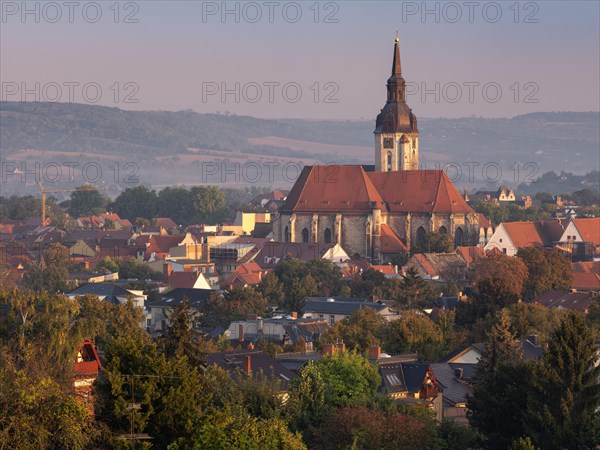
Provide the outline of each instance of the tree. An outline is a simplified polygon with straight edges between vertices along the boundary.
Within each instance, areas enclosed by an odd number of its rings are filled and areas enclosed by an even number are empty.
[[[191,202],[193,207],[192,218],[195,223],[200,223],[213,224],[220,223],[224,219],[227,212],[224,194],[217,186],[196,186],[191,188],[189,193]]]
[[[268,272],[258,285],[258,289],[267,300],[270,305],[282,305],[285,295],[284,287],[275,274],[271,272]]]
[[[385,275],[381,271],[369,268],[354,276],[350,285],[351,291],[353,296],[367,298],[374,294],[375,289],[383,285],[386,279]]]
[[[411,249],[412,253],[448,253],[454,251],[454,242],[450,234],[433,231],[426,233],[423,242],[413,244]]]
[[[530,400],[532,379],[535,373],[532,364],[522,361],[511,363],[500,362],[494,371],[490,373],[476,384],[473,394],[467,398],[468,414],[469,421],[485,438],[485,448],[503,450],[509,447],[514,440],[526,434],[525,423],[528,415],[527,411]]]
[[[77,188],[70,196],[71,199],[69,212],[74,217],[78,217],[90,215],[98,213],[106,206],[107,200],[97,189],[89,185],[84,185]]]
[[[541,249],[534,247],[520,249],[517,256],[521,258],[527,267],[528,271],[528,275],[523,288],[523,297],[527,300],[532,300],[547,291],[569,289],[572,282],[572,273],[570,261],[562,255],[556,252],[549,250]]]
[[[292,430],[305,433],[312,427],[320,425],[330,412],[331,408],[326,402],[325,398],[325,394],[327,387],[323,378],[323,374],[315,362],[310,362],[299,372],[299,377],[292,381],[289,391],[289,398],[285,409],[285,413]]]
[[[189,191],[182,187],[167,187],[158,193],[157,204],[158,215],[165,217],[169,217],[174,220],[177,224],[186,225],[192,223],[192,213],[194,209]]]
[[[206,356],[214,347],[209,344],[194,328],[194,324],[198,321],[199,312],[191,308],[188,298],[184,298],[181,303],[167,313],[167,325],[164,334],[159,342],[164,353],[170,357],[179,357],[186,356],[192,365],[198,366],[206,361]]]
[[[380,343],[384,332],[384,328],[387,324],[386,319],[371,308],[365,307],[355,312],[347,319],[337,322],[328,331],[324,340],[331,342],[344,342],[348,348],[361,353],[365,352],[372,345]]]
[[[419,311],[415,311],[407,310],[402,313],[401,318],[391,321],[388,326],[384,331],[385,335],[383,347],[386,351],[393,354],[404,353],[411,353],[416,352],[421,360],[434,360],[440,355],[444,348],[444,344],[442,332],[431,319]]]
[[[598,357],[592,332],[587,326],[583,317],[577,313],[570,312],[562,321],[550,340],[537,374],[529,410],[528,428],[535,443],[543,448],[556,449],[575,447],[581,442],[587,430],[587,426],[597,412],[600,405],[600,366],[595,365]]]
[[[42,261],[31,270],[25,277],[25,286],[30,289],[36,291],[46,290],[53,293],[60,292],[66,292],[70,289],[69,278],[69,269],[70,263],[69,250],[60,243],[56,242],[49,245],[43,253]]]
[[[400,296],[399,301],[403,304],[410,306],[413,306],[419,304],[423,304],[428,300],[430,300],[437,295],[431,285],[420,276],[414,267],[410,267],[407,271],[400,284]]]
[[[511,326],[510,317],[507,311],[501,310],[498,316],[497,322],[488,334],[485,344],[485,350],[477,364],[478,374],[479,379],[495,371],[500,363],[510,363],[518,360],[521,356],[520,346],[519,343],[510,329]]]
[[[328,419],[316,432],[316,449],[400,449],[409,448],[417,450],[435,448],[438,443],[435,427],[431,425],[432,420],[422,419],[396,411],[386,411],[375,409],[362,405],[347,405],[332,413]]]
[[[316,363],[317,367],[321,374],[324,383],[326,387],[325,396],[326,404],[336,407],[352,403],[364,402],[374,395],[381,381],[378,372],[377,367],[369,362],[364,356],[352,351],[339,352],[330,357],[327,357]]]
[[[138,186],[126,189],[120,193],[110,207],[121,217],[129,220],[133,223],[138,218],[144,218],[149,220],[156,217],[157,211],[158,196],[154,190],[150,190],[144,186]]]
[[[515,258],[504,255],[496,255],[482,259],[474,264],[473,282],[476,288],[477,294],[477,305],[479,309],[478,316],[484,316],[487,312],[495,313],[497,310],[517,302],[521,296],[524,284],[528,274],[527,268],[520,258]]]

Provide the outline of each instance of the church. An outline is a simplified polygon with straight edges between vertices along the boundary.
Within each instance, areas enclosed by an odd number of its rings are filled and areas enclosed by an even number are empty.
[[[402,75],[398,38],[396,37],[391,75],[387,82],[387,102],[377,117],[374,133],[375,166],[347,165],[305,166],[273,222],[274,240],[285,242],[324,243],[338,243],[352,257],[365,257],[375,264],[386,262],[399,253],[410,251],[411,244],[423,242],[429,232],[438,232],[451,235],[456,245],[476,245],[479,238],[478,215],[466,202],[445,173],[440,170],[419,170],[419,136],[416,117],[406,102],[405,81]]]

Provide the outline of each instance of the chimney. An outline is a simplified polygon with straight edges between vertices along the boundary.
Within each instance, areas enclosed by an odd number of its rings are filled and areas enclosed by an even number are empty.
[[[249,355],[245,355],[244,358],[244,369],[245,373],[249,376],[251,375],[251,356]]]
[[[373,359],[378,360],[380,359],[381,348],[378,346],[370,346],[369,349],[369,359]]]
[[[163,274],[166,280],[168,278],[172,272],[172,264],[170,263],[164,263],[163,266]]]
[[[345,352],[346,349],[344,341],[340,343],[336,343],[335,346],[336,351],[343,352]]]
[[[462,379],[463,377],[463,368],[456,368],[455,371],[455,375],[457,379]]]
[[[254,350],[254,348],[255,348],[253,343],[251,341],[248,345],[248,350]]]
[[[335,349],[334,345],[332,344],[323,344],[322,347],[322,356],[333,356]]]
[[[239,325],[239,333],[238,340],[241,342],[245,341],[244,340],[244,326],[241,322]]]
[[[291,312],[291,317],[294,319],[298,319],[298,313],[294,311],[295,312]]]
[[[527,340],[533,344],[533,345],[538,346],[538,336],[536,335],[528,335],[527,338]]]

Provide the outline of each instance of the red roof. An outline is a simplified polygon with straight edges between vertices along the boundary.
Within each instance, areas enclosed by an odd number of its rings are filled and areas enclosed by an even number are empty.
[[[170,218],[166,218],[160,217],[154,219],[155,224],[166,229],[173,228],[177,228],[177,224]]]
[[[381,224],[381,249],[382,253],[406,253],[408,250],[405,245],[391,228],[388,224]]]
[[[361,165],[333,165],[331,166],[305,166],[281,209],[283,211],[328,212],[332,211],[353,212],[370,212],[374,207],[391,212],[421,212],[425,213],[438,212],[474,212],[466,203],[458,191],[443,171],[435,170],[376,172],[365,172]]]
[[[262,269],[255,261],[251,261],[239,265],[233,273],[225,280],[220,284],[223,286],[243,287],[247,285],[255,285],[260,283],[263,277],[269,270]]]
[[[572,277],[572,288],[577,290],[586,291],[600,291],[600,274],[596,273],[580,272],[573,272]]]
[[[391,265],[374,265],[373,264],[372,269],[379,271],[385,274],[392,275],[397,273],[395,267]]]
[[[458,246],[455,251],[464,258],[468,267],[474,262],[479,261],[477,260],[487,257],[483,247],[477,246]]]
[[[573,273],[578,272],[583,272],[600,274],[600,261],[590,261],[588,262],[582,262],[572,263],[572,269]]]
[[[484,214],[480,213],[478,213],[479,222],[479,226],[482,228],[488,228],[492,227],[492,224],[491,223]]]
[[[573,221],[576,227],[584,242],[590,242],[596,245],[600,245],[600,218],[574,218]]]
[[[543,233],[542,226],[537,222],[505,222],[503,224],[513,244],[518,248],[533,247],[531,246],[542,247],[551,244]]]
[[[186,271],[172,271],[168,278],[168,285],[173,288],[193,288],[200,275],[200,272]]]
[[[593,302],[598,301],[598,297],[594,294],[590,292],[577,292],[552,290],[546,292],[535,299],[534,302],[539,304],[547,308],[554,308],[575,311],[582,313],[586,313]]]

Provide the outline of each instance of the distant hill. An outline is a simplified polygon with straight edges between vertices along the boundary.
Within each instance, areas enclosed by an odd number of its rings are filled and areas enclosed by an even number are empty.
[[[268,120],[245,116],[196,113],[192,111],[129,111],[102,106],[60,103],[0,102],[0,148],[2,161],[64,160],[75,157],[82,161],[121,160],[127,159],[140,165],[141,181],[154,185],[197,183],[195,174],[204,162],[255,161],[272,160],[302,164],[317,162],[326,163],[370,164],[373,159],[373,133],[375,110],[371,121],[319,121],[288,119]],[[465,163],[497,163],[503,168],[501,181],[513,185],[533,179],[550,170],[582,174],[598,168],[598,150],[600,146],[600,112],[542,112],[507,118],[489,119],[472,117],[455,119],[419,118],[421,159],[429,168],[438,164],[455,163],[466,168]],[[535,162],[537,169],[528,179],[521,168],[528,162]],[[481,171],[475,170],[475,183],[484,184]],[[520,167],[519,176],[514,171],[515,163]],[[464,185],[466,174],[456,183]]]

